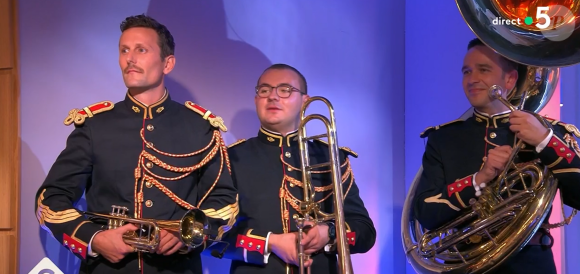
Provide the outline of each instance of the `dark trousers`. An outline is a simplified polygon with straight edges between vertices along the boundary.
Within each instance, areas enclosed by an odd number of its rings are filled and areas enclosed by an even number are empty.
[[[521,250],[518,254],[509,259],[499,267],[489,274],[557,274],[556,268],[551,248],[544,248],[538,245],[528,245]]]

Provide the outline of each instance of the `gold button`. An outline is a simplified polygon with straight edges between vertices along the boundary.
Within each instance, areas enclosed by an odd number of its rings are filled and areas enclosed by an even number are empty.
[[[148,148],[152,148],[154,146],[152,142],[148,142],[147,145]]]
[[[153,167],[153,163],[151,162],[147,162],[146,165],[147,168],[152,168]]]
[[[572,156],[571,153],[567,153],[566,156],[568,158],[570,158]]]
[[[493,133],[490,133],[490,138],[492,138],[492,139],[496,137],[497,136],[495,132],[491,132]]]
[[[82,248],[78,248],[78,252],[81,253],[82,253]]]
[[[292,183],[289,184],[290,187],[294,187],[294,184]]]
[[[149,181],[146,182],[146,187],[149,188],[150,188],[154,185]]]
[[[262,245],[257,245],[256,248],[258,250],[260,250],[261,246]]]
[[[557,146],[559,144],[557,142],[553,142],[553,146]]]
[[[560,150],[561,152],[565,152],[565,148],[561,147],[563,148],[560,148]]]
[[[147,130],[152,131],[154,130],[154,126],[150,124],[148,125],[147,126]]]
[[[292,171],[291,167],[289,165],[287,169],[289,172]]]
[[[289,152],[285,152],[285,156],[288,158],[292,157],[291,156],[291,153]]]
[[[240,245],[243,245],[244,244],[244,240],[240,240]]]
[[[247,245],[251,248],[253,245],[253,243],[251,242]]]
[[[70,248],[74,250],[75,249],[75,245],[73,243],[70,247],[72,247]]]
[[[147,200],[145,204],[147,207],[152,207],[153,206],[153,202],[151,200]]]

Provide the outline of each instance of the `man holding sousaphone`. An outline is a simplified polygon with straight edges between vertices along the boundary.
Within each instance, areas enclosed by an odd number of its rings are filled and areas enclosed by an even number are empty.
[[[202,273],[200,254],[207,236],[218,241],[233,224],[238,211],[237,194],[232,182],[225,145],[219,130],[226,130],[220,117],[191,102],[181,104],[171,100],[169,92],[164,85],[164,76],[171,72],[175,64],[173,37],[164,25],[145,15],[129,16],[121,25],[121,36],[119,42],[119,64],[127,90],[124,100],[117,103],[106,101],[70,111],[64,124],[74,126],[65,147],[50,170],[35,199],[36,215],[41,226],[81,260],[80,273],[145,273]],[[88,212],[80,212],[73,207],[85,194]],[[186,211],[196,213],[186,216]]]
[[[551,248],[553,240],[549,233],[549,203],[556,192],[556,186],[560,189],[564,203],[576,209],[580,209],[580,150],[575,139],[580,133],[575,126],[513,108],[506,99],[507,92],[515,88],[519,78],[527,75],[518,75],[518,64],[500,55],[476,38],[469,42],[462,69],[464,93],[475,111],[467,118],[428,128],[421,136],[428,139],[422,161],[423,171],[419,179],[412,202],[413,208],[412,212],[423,228],[428,229],[415,252],[431,255],[437,254],[440,264],[426,258],[412,262],[418,270],[420,265],[431,265],[425,268],[454,269],[479,273],[495,267],[491,273],[531,273],[556,274],[556,269]],[[545,216],[543,225],[536,221]],[[529,239],[521,238],[527,233],[531,234]],[[517,248],[528,240],[521,251]],[[498,179],[508,178],[498,185]],[[540,226],[534,234],[531,228]],[[521,142],[515,143],[515,138]]]
[[[360,196],[350,163],[350,157],[357,157],[356,153],[345,147],[336,147],[337,161],[327,166],[318,166],[313,169],[311,179],[303,179],[304,171],[300,163],[307,158],[311,166],[330,162],[329,147],[323,140],[307,141],[308,152],[301,149],[300,140],[295,139],[300,134],[301,110],[310,99],[305,78],[297,69],[285,64],[275,64],[266,69],[258,79],[254,101],[261,126],[256,137],[240,140],[229,147],[234,183],[240,194],[240,210],[238,222],[225,239],[231,243],[225,257],[233,260],[230,273],[241,274],[259,274],[314,273],[318,274],[345,273],[352,268],[349,253],[365,253],[373,247],[376,239],[376,231]],[[344,200],[338,199],[341,213],[317,223],[311,220],[304,223],[313,227],[303,227],[302,242],[297,227],[304,215],[300,204],[305,200],[304,190],[312,189],[313,199],[306,205],[319,207],[323,214],[331,215],[336,212],[334,186],[338,186]],[[332,166],[341,172],[334,181],[330,170]],[[346,237],[338,236],[342,227]],[[311,218],[315,217],[314,210],[309,212]],[[296,267],[301,265],[302,258],[303,272]],[[306,257],[299,256],[301,251]]]

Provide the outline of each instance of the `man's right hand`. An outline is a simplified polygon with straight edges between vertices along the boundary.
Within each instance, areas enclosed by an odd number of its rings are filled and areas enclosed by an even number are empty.
[[[511,154],[512,150],[511,146],[503,145],[489,150],[488,155],[483,167],[477,174],[475,180],[477,184],[486,183],[486,184],[492,180],[504,170]]]
[[[91,248],[96,252],[112,263],[116,263],[123,259],[127,254],[134,252],[134,249],[123,241],[123,236],[126,232],[133,231],[137,230],[137,227],[131,224],[127,224],[123,226],[115,229],[107,230],[100,232],[95,235],[91,244]]]
[[[291,264],[298,266],[299,265],[297,244],[297,233],[285,233],[283,234],[270,234],[268,245],[268,249],[275,254],[286,263]],[[308,259],[310,260],[305,261],[304,266],[307,267],[312,264],[312,259]]]

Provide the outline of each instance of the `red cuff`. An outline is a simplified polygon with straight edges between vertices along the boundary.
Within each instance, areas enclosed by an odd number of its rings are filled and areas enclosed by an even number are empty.
[[[251,236],[242,235],[238,235],[236,243],[236,247],[239,248],[243,248],[249,251],[254,251],[258,252],[263,255],[264,253],[265,246],[265,241],[251,237]]]
[[[464,187],[471,186],[472,186],[473,176],[474,175],[470,175],[470,176],[460,179],[448,185],[447,189],[448,191],[448,197],[451,197],[452,194],[460,192],[466,188]]]
[[[347,237],[347,241],[349,245],[353,245],[354,247],[355,243],[355,238],[356,240],[355,236],[356,236],[355,232],[347,232],[346,237]]]
[[[67,235],[68,234],[63,234],[63,245],[69,248],[71,252],[79,254],[83,259],[87,259],[86,258],[87,245],[86,245],[75,239]]]
[[[553,136],[548,143],[548,147],[552,148],[559,157],[565,158],[568,162],[569,164],[571,163],[573,159],[575,154],[564,142],[554,135]]]

